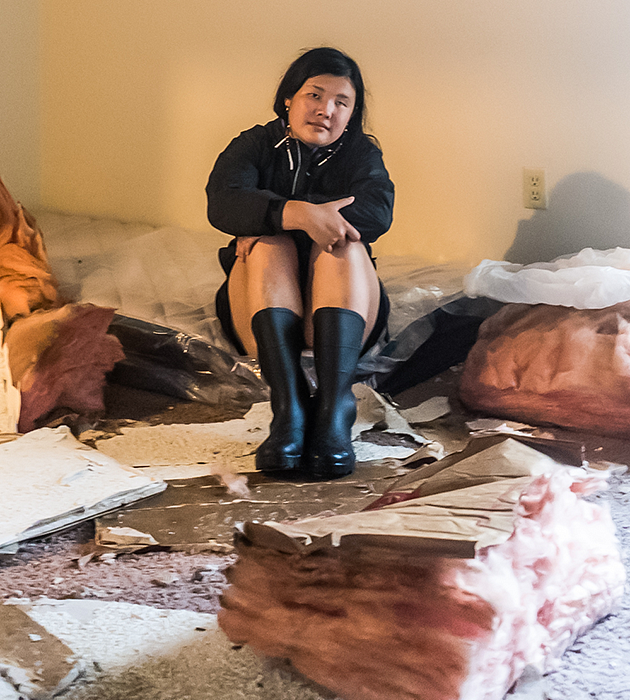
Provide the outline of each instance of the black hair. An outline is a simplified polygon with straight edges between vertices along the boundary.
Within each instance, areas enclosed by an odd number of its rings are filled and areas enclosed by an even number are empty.
[[[321,47],[308,50],[301,54],[289,67],[281,80],[276,93],[274,103],[274,112],[280,117],[286,119],[287,109],[285,103],[285,99],[291,99],[308,79],[320,75],[330,75],[347,78],[352,84],[356,92],[354,110],[348,124],[348,130],[363,132],[366,118],[365,93],[364,83],[358,64],[348,56],[339,50],[328,47]]]

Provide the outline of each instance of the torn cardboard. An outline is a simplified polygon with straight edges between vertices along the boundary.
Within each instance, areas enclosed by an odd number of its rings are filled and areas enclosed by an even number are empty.
[[[401,410],[400,413],[410,424],[417,424],[428,423],[448,415],[451,411],[449,400],[447,396],[435,396],[418,405],[410,408]]]
[[[267,522],[262,525],[246,523],[243,530],[246,537],[265,547],[266,535],[279,542],[278,534],[267,532],[272,528],[290,539],[284,546],[299,551],[312,547],[339,546],[344,538],[351,538],[355,546],[360,546],[362,540],[375,545],[382,536],[391,544],[421,548],[437,556],[474,557],[476,549],[501,543],[508,539],[513,529],[514,509],[521,493],[536,475],[557,469],[559,465],[546,455],[503,435],[493,439],[474,443],[465,450],[428,465],[403,477],[382,497],[371,504],[362,512],[323,518],[304,519],[295,524]]]
[[[160,492],[166,488],[166,483],[132,470],[93,449],[78,442],[65,425],[55,429],[43,428],[29,433],[12,441],[0,445],[0,479],[2,486],[0,493],[0,550],[10,551],[11,545],[58,530]]]

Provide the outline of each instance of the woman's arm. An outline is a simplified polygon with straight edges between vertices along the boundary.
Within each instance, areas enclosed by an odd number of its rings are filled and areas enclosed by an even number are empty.
[[[385,167],[380,149],[366,138],[362,148],[358,149],[343,164],[347,174],[346,179],[350,186],[341,194],[354,197],[354,202],[342,210],[343,217],[359,232],[364,243],[372,243],[389,230],[392,222],[395,188]]]
[[[330,170],[322,174],[326,180],[324,188],[333,191],[334,195],[308,195],[308,201],[289,201],[284,204],[280,226],[286,230],[299,229],[305,230],[311,238],[325,250],[331,251],[334,246],[344,245],[347,240],[354,241],[361,240],[365,243],[372,243],[391,227],[394,198],[394,186],[384,165],[380,149],[362,134],[359,143],[350,144],[343,156],[330,163]]]
[[[335,246],[343,246],[348,241],[361,241],[361,235],[344,217],[341,210],[354,202],[354,196],[341,199],[319,204],[296,200],[287,201],[282,212],[282,221],[284,230],[304,230],[314,242],[324,250],[331,253]]]
[[[210,175],[206,190],[208,204],[207,211],[209,221],[215,228],[234,236],[251,236],[274,235],[278,231],[269,215],[271,203],[280,208],[286,199],[269,190],[260,188],[261,171],[265,166],[265,162],[269,157],[269,137],[264,126],[256,126],[235,138],[219,156]]]

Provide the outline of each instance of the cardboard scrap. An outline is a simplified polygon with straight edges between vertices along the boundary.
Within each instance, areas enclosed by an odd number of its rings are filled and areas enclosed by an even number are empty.
[[[130,527],[111,526],[99,530],[95,538],[95,544],[107,547],[119,547],[128,548],[145,547],[159,544],[151,534],[142,532]]]
[[[294,520],[327,513],[351,513],[366,506],[385,491],[391,483],[394,473],[390,467],[380,464],[367,464],[359,466],[353,475],[329,482],[284,481],[268,477],[259,472],[240,476],[248,481],[246,495],[227,486],[223,477],[209,476],[169,480],[167,490],[150,498],[102,516],[96,519],[95,542],[100,547],[119,552],[143,549],[151,544],[149,538],[153,538],[160,546],[189,551],[223,551],[232,546],[235,524],[248,520]],[[138,532],[127,539],[115,533]]]
[[[10,545],[52,532],[162,491],[166,488],[166,483],[137,472],[77,441],[65,425],[55,429],[41,428],[0,446],[0,552],[11,552]]]
[[[418,424],[431,422],[450,413],[451,411],[448,396],[435,396],[411,408],[400,410],[401,415],[410,423]]]
[[[16,693],[15,697],[22,697],[34,700],[48,700],[61,692],[70,685],[82,670],[82,664],[69,647],[32,619],[19,607],[7,604],[0,606],[0,676],[6,683],[5,690],[9,698],[11,689]],[[0,698],[4,696],[0,686]]]
[[[242,530],[246,537],[261,546],[270,546],[266,540],[282,544],[283,551],[302,551],[340,545],[344,540],[352,540],[353,546],[376,545],[381,542],[398,547],[414,547],[436,556],[474,557],[479,548],[504,543],[512,533],[515,507],[521,494],[537,475],[558,470],[560,465],[548,456],[508,436],[501,435],[474,441],[466,450],[412,472],[395,483],[391,489],[361,512],[327,517],[306,518],[296,523],[245,523]]]
[[[428,440],[410,426],[405,416],[379,394],[365,384],[358,383],[353,386],[353,391],[357,400],[357,417],[352,429],[353,446],[358,463],[392,460],[404,461],[414,456],[432,461],[443,457],[443,448],[441,444]],[[383,435],[388,435],[395,438],[384,443],[378,438]]]

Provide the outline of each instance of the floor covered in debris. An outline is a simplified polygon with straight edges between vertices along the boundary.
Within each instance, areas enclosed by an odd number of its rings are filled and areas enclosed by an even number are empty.
[[[186,505],[206,514],[204,535],[211,545],[201,546],[189,537],[189,545],[163,546],[152,546],[122,554],[102,550],[94,543],[94,521],[82,522],[66,530],[23,543],[18,553],[0,556],[0,597],[17,602],[53,600],[111,602],[149,606],[153,609],[215,615],[219,608],[219,597],[225,585],[224,570],[235,560],[231,544],[235,522],[242,520],[289,520],[322,513],[354,512],[384,492],[396,477],[408,471],[398,462],[359,464],[354,474],[336,482],[310,483],[274,480],[257,473],[247,473],[249,494],[230,493],[217,478],[205,477],[203,500],[183,497]],[[173,665],[159,671],[151,664],[115,681],[99,683],[92,668],[74,698],[229,698],[333,697],[326,691],[295,675],[279,662],[260,667],[240,650],[226,644],[222,651],[224,664],[202,669],[196,656],[190,654],[175,673]],[[555,700],[616,699],[630,697],[630,634],[630,602],[626,596],[621,610],[596,626],[565,654],[561,669],[523,691],[522,698]],[[93,425],[77,424],[76,417],[59,416],[55,424],[69,422],[82,441],[91,444],[95,435],[117,434],[124,425],[201,424],[241,417],[247,408],[217,408],[111,384],[106,390],[107,415]],[[584,446],[586,460],[612,470],[610,490],[592,497],[609,503],[624,554],[630,551],[630,479],[621,465],[630,464],[630,442],[543,426],[536,431]],[[393,398],[402,409],[415,406],[433,397],[447,396],[451,412],[415,428],[427,439],[440,442],[447,453],[462,449],[470,437],[466,422],[480,417],[469,414],[457,399],[458,367],[454,368]],[[217,637],[212,637],[194,652],[206,657],[216,652]],[[198,634],[214,627],[213,616],[193,620]],[[225,680],[232,667],[248,679],[233,687]],[[104,647],[115,643],[113,636],[99,640]],[[120,614],[134,616],[132,608]]]

